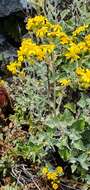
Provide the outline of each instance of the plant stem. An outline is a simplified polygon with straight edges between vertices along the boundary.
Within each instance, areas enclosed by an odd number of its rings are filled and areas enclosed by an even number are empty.
[[[48,83],[47,92],[48,100],[48,104],[49,106],[49,101],[50,91],[50,87],[49,74],[49,68],[48,64],[46,64],[47,68],[47,79]],[[50,107],[49,108],[50,110]]]
[[[52,75],[53,73],[54,85],[53,93],[54,97],[54,116],[56,116],[56,87],[55,74],[55,67],[53,63],[52,66],[53,70],[52,73],[53,71]]]

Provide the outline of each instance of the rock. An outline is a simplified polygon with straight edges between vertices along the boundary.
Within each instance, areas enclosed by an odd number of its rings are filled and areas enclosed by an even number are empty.
[[[5,43],[5,39],[4,35],[0,34],[0,46],[4,44]]]
[[[6,69],[6,64],[18,56],[16,54],[17,49],[10,44],[5,37],[5,36],[0,34],[0,78],[7,77],[5,78],[9,77],[8,73]]]
[[[15,12],[17,12],[26,8],[27,6],[27,0],[0,0],[0,17],[4,17],[9,15]]]
[[[3,56],[5,59],[11,57],[12,56],[16,56],[16,53],[15,53],[17,49],[10,44],[7,40],[4,35],[0,34],[0,55],[4,55]]]

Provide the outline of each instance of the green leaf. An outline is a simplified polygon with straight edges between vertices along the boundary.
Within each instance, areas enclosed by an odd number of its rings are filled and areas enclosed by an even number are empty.
[[[72,124],[72,128],[76,129],[75,130],[80,132],[81,133],[82,133],[85,127],[85,120],[83,118],[78,120]]]
[[[69,148],[68,143],[68,137],[64,135],[64,136],[60,138],[60,139],[56,144],[56,145],[59,149],[63,149],[63,147],[65,147]]]
[[[84,153],[80,155],[77,160],[78,160],[83,169],[88,170],[89,166],[89,164],[87,162],[87,154]]]
[[[67,125],[71,125],[72,122],[73,124],[74,119],[70,111],[66,109],[62,115],[61,114],[60,120],[64,122],[67,122]]]
[[[76,105],[73,103],[68,103],[64,105],[64,108],[66,108],[70,110],[71,112],[76,113]]]
[[[71,156],[71,152],[67,149],[65,148],[61,150],[59,150],[59,152],[60,156],[65,160],[69,160]]]
[[[88,185],[90,185],[90,175],[88,174],[87,174],[85,179],[86,179]]]
[[[69,9],[64,9],[66,10],[63,10],[60,14],[62,20],[67,16],[70,11]]]
[[[76,171],[77,167],[77,165],[76,164],[72,164],[71,166],[72,172],[73,173]]]
[[[84,149],[85,149],[83,144],[81,140],[79,140],[75,142],[74,143],[73,145],[76,150],[80,150],[84,151]]]
[[[80,99],[77,104],[82,108],[84,108],[87,104],[85,96],[82,95]]]

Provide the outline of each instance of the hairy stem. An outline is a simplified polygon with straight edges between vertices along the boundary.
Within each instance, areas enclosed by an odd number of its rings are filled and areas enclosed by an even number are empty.
[[[53,84],[54,90],[53,88],[53,93],[54,99],[53,97],[54,105],[54,116],[56,116],[56,87],[55,74],[55,67],[53,63],[52,66],[53,69],[52,73],[54,81],[54,86]]]

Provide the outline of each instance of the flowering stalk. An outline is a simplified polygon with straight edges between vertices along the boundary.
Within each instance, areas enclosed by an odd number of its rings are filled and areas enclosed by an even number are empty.
[[[53,71],[54,83],[54,116],[56,116],[56,87],[55,74],[55,68],[53,64]]]
[[[50,91],[50,87],[49,74],[49,66],[50,65],[46,64],[47,68],[47,80],[48,84],[47,89],[48,103],[49,106],[49,101]],[[50,110],[50,105],[49,108]]]
[[[53,59],[52,68],[52,74],[54,81],[54,83],[53,88],[54,86],[53,93],[53,100],[54,102],[53,101],[54,105],[53,109],[54,111],[54,116],[56,116],[56,86],[55,73],[56,73],[55,70],[55,65],[54,64],[56,59],[52,54],[52,61]]]

